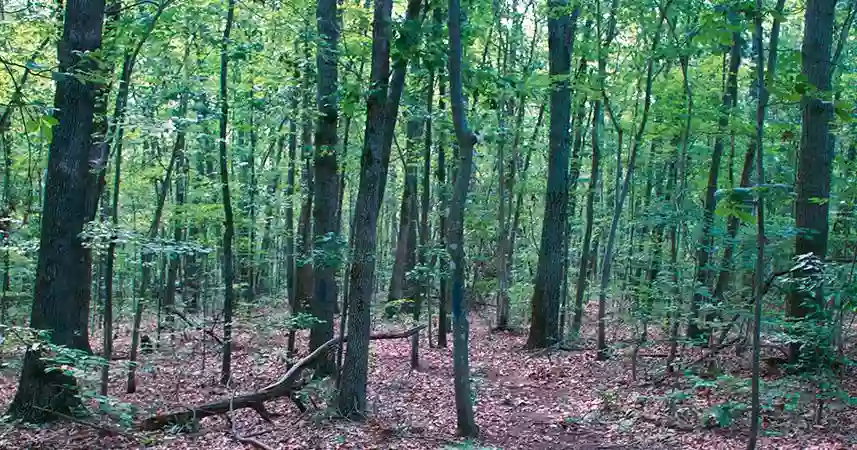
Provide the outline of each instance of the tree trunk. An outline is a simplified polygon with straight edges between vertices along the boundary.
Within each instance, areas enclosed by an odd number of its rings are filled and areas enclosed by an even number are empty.
[[[826,256],[828,240],[828,222],[832,153],[830,123],[833,113],[833,104],[824,100],[824,94],[831,89],[831,67],[830,60],[836,0],[808,0],[805,11],[804,36],[801,50],[802,74],[807,81],[808,86],[802,100],[801,138],[796,180],[795,225],[799,232],[796,238],[795,255],[802,255],[810,253],[823,260]],[[786,302],[786,316],[792,320],[803,321],[820,306],[820,298],[813,298],[816,293],[793,290],[788,294]],[[790,346],[790,360],[797,363],[800,355],[800,342],[792,342]]]
[[[439,247],[446,249],[447,222],[448,188],[446,177],[447,164],[446,159],[446,150],[444,146],[446,138],[443,128],[440,129],[437,163],[438,194],[440,207],[438,215],[439,239]],[[444,269],[439,276],[438,325],[438,348],[448,348],[447,337],[449,332],[448,319],[448,279]],[[446,91],[446,85],[442,75],[439,84],[439,94],[438,105],[441,115],[446,115],[445,95]],[[440,8],[436,8],[436,14],[440,14]]]
[[[384,169],[381,174],[379,189],[379,204],[383,202],[387,179],[387,171],[390,161],[401,96],[404,90],[406,77],[411,50],[417,47],[421,39],[420,26],[420,12],[422,5],[422,0],[408,0],[405,15],[404,23],[401,28],[400,34],[395,43],[395,47],[400,51],[394,53],[394,58],[392,66],[393,70],[389,80],[388,92],[385,105],[385,119],[383,127],[382,162]]]
[[[576,288],[573,320],[572,325],[572,337],[578,336],[581,328],[584,306],[584,301],[589,264],[594,221],[594,200],[600,174],[600,164],[601,132],[603,128],[602,100],[599,98],[594,101],[593,110],[593,120],[591,141],[592,149],[590,176],[590,180],[587,192],[585,210],[585,217],[586,223],[584,231]]]
[[[340,413],[347,417],[361,419],[366,407],[366,387],[368,375],[368,350],[372,301],[374,290],[378,211],[380,207],[382,174],[387,170],[383,163],[383,149],[385,126],[385,113],[388,89],[388,76],[390,65],[390,44],[392,0],[374,0],[372,57],[369,94],[367,100],[367,115],[358,194],[355,207],[352,260],[350,273],[348,337],[349,341],[342,370],[338,405]]]
[[[415,265],[416,237],[417,219],[418,212],[417,207],[418,167],[413,160],[416,150],[416,141],[422,133],[422,118],[413,113],[408,118],[406,130],[407,141],[403,162],[405,173],[399,218],[399,226],[396,243],[395,260],[391,276],[388,297],[388,302],[403,299],[414,299],[413,283],[407,281],[407,273],[413,269]],[[415,305],[403,305],[403,310],[410,312]],[[396,308],[387,308],[388,317],[394,314]]]
[[[571,116],[571,102],[570,79],[571,55],[579,7],[575,7],[570,17],[563,10],[568,8],[568,0],[550,0],[548,17],[549,72],[556,80],[550,94],[550,118],[548,176],[545,198],[545,205],[537,272],[532,300],[532,317],[527,345],[528,348],[544,348],[559,341],[559,310],[562,281],[565,277],[563,244],[567,230],[569,187],[568,178],[569,154],[569,128]]]
[[[89,210],[88,197],[92,191],[91,162],[93,119],[98,86],[84,77],[66,75],[58,77],[54,102],[56,124],[49,152],[33,306],[29,325],[34,329],[50,331],[50,344],[91,352],[88,340],[88,318],[90,301],[91,263],[90,251],[83,244],[80,234],[93,213]],[[41,422],[56,419],[58,414],[73,415],[80,403],[74,378],[59,370],[47,371],[48,366],[42,358],[42,349],[31,346],[25,354],[19,386],[8,412],[13,418],[33,422]],[[105,5],[103,0],[67,0],[62,38],[58,46],[59,74],[90,73],[97,70],[96,60],[81,56],[100,49]]]
[[[449,38],[449,48],[448,65],[450,84],[450,103],[452,111],[452,119],[459,150],[460,160],[450,208],[450,220],[448,232],[448,251],[452,259],[453,279],[451,292],[453,320],[453,358],[454,386],[458,434],[467,437],[474,437],[478,435],[479,429],[475,422],[471,392],[468,339],[469,339],[469,327],[465,295],[465,287],[464,213],[473,165],[473,153],[476,137],[468,127],[462,84],[462,72],[461,11],[460,0],[449,0],[448,22]]]
[[[763,191],[757,191],[756,202],[757,236],[756,242],[757,250],[755,265],[753,337],[751,395],[751,428],[748,449],[755,450],[761,422],[760,389],[760,366],[762,302],[764,294],[765,266],[765,240],[764,205]],[[760,186],[765,183],[763,159],[764,144],[763,137],[765,117],[768,97],[762,48],[763,34],[762,22],[763,18],[762,0],[755,0],[756,11],[753,38],[759,50],[756,56],[756,81],[758,92],[757,96],[755,145],[756,149],[756,183]],[[778,28],[778,22],[776,18],[771,39],[771,61],[775,61],[776,44]],[[781,11],[783,0],[778,0],[778,6]],[[834,0],[830,4],[832,18]],[[770,66],[768,74],[772,74]]]
[[[317,249],[322,257],[316,259],[314,266],[314,295],[310,303],[312,315],[323,322],[313,326],[310,335],[310,348],[316,348],[333,337],[334,313],[337,300],[336,274],[339,270],[341,253],[337,215],[339,191],[339,179],[337,155],[338,97],[338,60],[339,20],[336,0],[319,0],[317,4],[316,15],[320,39],[317,51],[317,97],[318,119],[315,137],[315,154],[314,163],[315,173],[314,194],[315,200],[313,214]],[[335,369],[331,353],[317,362],[316,375],[323,376],[334,373]]]
[[[220,383],[225,385],[229,384],[231,377],[232,341],[234,290],[233,246],[234,226],[234,220],[229,182],[229,157],[227,152],[228,100],[227,80],[228,72],[228,51],[231,28],[233,24],[235,8],[235,0],[228,0],[226,23],[224,28],[220,51],[220,85],[219,98],[221,109],[219,128],[219,155],[220,177],[224,215],[224,232],[222,240],[223,252],[222,274],[225,286],[224,292],[223,315],[224,320],[223,337],[223,348]]]
[[[291,316],[297,314],[301,310],[296,293],[295,233],[294,224],[294,203],[297,148],[298,139],[297,134],[297,112],[300,107],[300,98],[298,94],[293,94],[291,101],[291,109],[294,113],[289,125],[288,163],[285,195],[287,199],[284,219],[285,223],[285,251],[286,281],[290,311]],[[287,355],[293,355],[295,351],[296,330],[290,328],[287,343]],[[301,78],[297,64],[294,75],[295,79]],[[295,42],[294,51],[298,51],[297,42]]]

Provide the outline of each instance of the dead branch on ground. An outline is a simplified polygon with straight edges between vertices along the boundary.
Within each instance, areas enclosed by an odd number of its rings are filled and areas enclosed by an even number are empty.
[[[149,417],[143,420],[137,427],[143,430],[152,431],[161,429],[172,424],[185,424],[194,423],[205,417],[224,414],[230,411],[245,408],[252,408],[265,420],[270,422],[270,416],[264,408],[264,403],[271,400],[287,396],[295,400],[294,394],[304,387],[306,383],[298,383],[301,373],[313,363],[343,341],[348,341],[347,335],[344,339],[334,338],[328,341],[294,364],[278,381],[255,392],[221,400]],[[406,331],[397,333],[382,333],[370,335],[369,340],[375,340],[401,339],[410,337],[424,329],[427,325],[421,325]]]

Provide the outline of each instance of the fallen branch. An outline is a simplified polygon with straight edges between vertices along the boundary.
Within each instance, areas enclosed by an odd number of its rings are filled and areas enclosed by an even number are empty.
[[[142,421],[138,427],[143,430],[150,431],[161,429],[172,424],[185,424],[194,423],[203,418],[227,413],[232,410],[247,408],[254,409],[264,419],[269,420],[269,416],[264,407],[264,402],[285,396],[294,397],[292,394],[302,389],[303,384],[297,382],[303,370],[325,354],[333,347],[348,339],[347,335],[344,339],[334,338],[326,342],[297,362],[276,382],[256,392],[222,400],[150,417]],[[421,325],[404,332],[396,333],[383,333],[371,335],[368,339],[373,340],[401,339],[407,338],[421,331],[427,325]]]

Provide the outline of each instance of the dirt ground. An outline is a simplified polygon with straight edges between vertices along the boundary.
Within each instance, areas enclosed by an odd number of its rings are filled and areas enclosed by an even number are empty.
[[[80,423],[65,422],[39,428],[8,424],[0,428],[0,449],[119,449],[142,448],[165,449],[248,449],[254,446],[238,443],[234,436],[252,437],[271,449],[443,449],[447,448],[552,449],[745,449],[748,413],[735,413],[733,422],[719,425],[709,411],[718,404],[748,402],[746,386],[726,387],[728,377],[697,378],[693,387],[685,377],[666,375],[664,349],[656,346],[641,350],[637,382],[631,379],[629,352],[620,351],[611,361],[596,362],[594,350],[531,352],[524,350],[525,334],[492,333],[480,317],[472,317],[471,358],[476,416],[481,432],[480,442],[465,442],[455,436],[455,412],[452,381],[451,348],[428,348],[423,331],[419,370],[409,368],[410,340],[373,341],[371,345],[368,417],[360,423],[336,419],[326,412],[325,401],[333,390],[328,382],[313,383],[307,393],[308,412],[301,414],[289,399],[274,400],[266,405],[276,416],[270,424],[249,408],[231,413],[231,423],[222,416],[203,419],[195,432],[142,433],[129,430],[118,434]],[[259,333],[260,327],[238,326],[233,364],[235,381],[229,390],[217,385],[220,368],[218,346],[195,330],[178,333],[145,360],[138,376],[138,392],[124,394],[124,370],[119,360],[112,371],[111,393],[117,400],[138,406],[137,418],[258,389],[269,384],[284,373],[286,332]],[[766,414],[761,449],[834,449],[857,448],[857,413],[840,401],[828,405],[821,423],[814,425],[809,405],[781,411],[775,408]],[[746,374],[746,361],[725,355],[714,359],[721,374]],[[18,378],[14,370],[6,369],[0,379],[0,404],[10,403]],[[116,353],[127,352],[128,338],[124,329],[116,343]],[[685,351],[680,358],[689,365],[699,358],[699,353]],[[857,395],[857,388],[845,386],[851,395]],[[776,387],[776,373],[767,378]]]

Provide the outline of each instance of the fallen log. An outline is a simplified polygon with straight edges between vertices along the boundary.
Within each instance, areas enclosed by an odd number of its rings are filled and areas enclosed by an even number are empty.
[[[298,383],[302,371],[343,341],[348,341],[347,335],[344,339],[336,338],[331,339],[294,364],[278,381],[255,392],[229,398],[184,409],[153,416],[145,419],[138,425],[139,429],[146,431],[155,431],[171,425],[180,425],[193,424],[203,418],[226,413],[243,408],[252,408],[264,418],[270,417],[264,407],[264,402],[286,396],[293,397],[293,394],[303,388],[303,384]],[[401,339],[410,337],[424,329],[427,325],[421,325],[406,331],[397,333],[381,333],[371,335],[369,339],[375,340]]]

